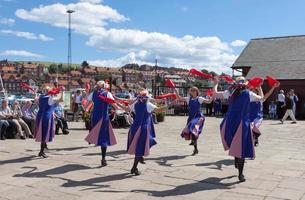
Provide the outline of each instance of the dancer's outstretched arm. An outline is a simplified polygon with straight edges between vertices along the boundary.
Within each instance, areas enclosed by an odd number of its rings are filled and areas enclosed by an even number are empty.
[[[273,92],[275,88],[279,87],[280,85],[280,83],[279,83],[275,85],[264,95],[264,97],[263,101],[266,101],[270,96]]]

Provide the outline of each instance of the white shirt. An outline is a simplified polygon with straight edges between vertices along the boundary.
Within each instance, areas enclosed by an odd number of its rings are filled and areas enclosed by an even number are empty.
[[[262,97],[258,95],[251,91],[249,91],[250,102],[261,101],[262,101],[261,98]],[[228,99],[231,95],[231,93],[227,90],[226,89],[223,93],[223,98]]]
[[[82,95],[77,95],[75,98],[75,103],[80,104],[82,103],[81,99],[82,101]]]
[[[147,107],[147,112],[150,113],[155,109],[158,107],[156,106],[150,102],[149,101],[146,103]],[[130,110],[135,112],[135,105],[137,102],[132,103],[134,104],[129,105]]]
[[[113,100],[114,100],[114,98],[112,94],[113,93],[107,92],[107,98],[109,98]],[[93,92],[89,94],[91,95],[88,96],[88,101],[92,101],[93,96]]]
[[[201,104],[205,101],[208,101],[208,99],[200,96],[198,98],[199,103]],[[190,98],[191,97],[183,97],[183,98],[187,103],[188,104],[189,104]]]
[[[281,93],[279,94],[278,95],[278,101],[281,102],[285,103],[285,95]]]

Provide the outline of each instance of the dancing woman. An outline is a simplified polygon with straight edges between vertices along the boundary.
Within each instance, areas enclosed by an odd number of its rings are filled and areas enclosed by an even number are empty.
[[[91,126],[92,128],[89,133],[85,139],[89,144],[94,144],[97,146],[101,146],[101,150],[102,156],[101,165],[102,167],[107,166],[106,157],[107,147],[115,145],[117,143],[110,120],[109,115],[109,108],[110,104],[116,109],[119,107],[114,102],[112,94],[107,90],[108,84],[103,81],[98,81],[94,92],[89,95],[88,100],[93,102],[94,105],[91,117]]]
[[[244,182],[245,180],[243,173],[244,163],[246,158],[253,159],[255,158],[255,154],[253,136],[249,117],[250,103],[256,101],[258,102],[264,99],[263,93],[261,87],[258,88],[258,95],[250,91],[247,86],[248,83],[244,77],[236,77],[236,84],[229,90],[223,92],[219,92],[218,89],[217,90],[219,81],[218,77],[214,77],[214,96],[220,98],[225,98],[229,99],[229,107],[227,112],[223,120],[220,125],[220,129],[222,141],[225,150],[229,150],[229,155],[235,157],[235,166],[238,170],[239,174],[238,177],[241,182]]]
[[[47,148],[47,144],[48,142],[52,142],[55,134],[54,112],[55,108],[55,103],[58,103],[63,102],[63,93],[62,91],[59,98],[54,98],[53,95],[49,94],[50,90],[51,92],[51,87],[50,87],[46,85],[42,87],[42,93],[39,97],[38,102],[39,106],[39,110],[36,117],[35,133],[34,136],[36,142],[40,142],[41,144],[40,151],[38,155],[39,156],[44,158],[48,157],[47,156],[44,151],[45,148]]]
[[[188,104],[189,112],[189,117],[188,117],[186,126],[183,130],[181,136],[187,140],[191,140],[190,146],[191,145],[195,146],[194,147],[193,154],[191,155],[195,155],[198,154],[197,140],[202,131],[204,125],[205,117],[203,114],[200,109],[201,108],[201,104],[204,103],[208,104],[212,102],[214,98],[207,99],[203,97],[199,96],[199,90],[197,87],[193,87],[189,89],[190,97],[182,97],[178,94],[177,90],[175,90],[178,100],[184,101]]]
[[[131,174],[140,175],[140,173],[137,167],[139,162],[143,161],[143,157],[149,155],[151,147],[156,144],[155,138],[155,134],[154,125],[152,119],[152,111],[159,112],[163,112],[167,109],[166,105],[159,108],[147,100],[149,99],[147,90],[143,90],[137,98],[135,102],[128,107],[127,110],[135,112],[135,118],[133,123],[130,128],[128,135],[127,152],[131,155],[135,155],[134,162],[133,166],[131,170]]]

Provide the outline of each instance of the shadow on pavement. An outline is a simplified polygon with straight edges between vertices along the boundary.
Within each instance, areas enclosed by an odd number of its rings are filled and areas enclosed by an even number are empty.
[[[230,179],[237,176],[229,176],[227,177],[221,178],[213,177],[205,179],[204,180],[193,183],[178,186],[172,189],[168,190],[161,191],[145,190],[132,190],[132,192],[142,192],[150,194],[153,196],[158,197],[164,197],[173,196],[186,195],[194,193],[201,191],[208,190],[225,189],[229,189],[234,185],[240,182],[236,182],[226,183],[222,183],[220,182],[226,179]]]
[[[125,154],[127,154],[127,151],[125,150],[117,150],[119,151],[115,151],[107,152],[107,156],[114,157],[114,158],[118,158],[118,156]],[[89,153],[85,154],[82,154],[82,156],[97,156],[102,154],[100,153]]]
[[[174,164],[171,164],[167,163],[168,161],[177,160],[183,159],[189,156],[189,155],[178,156],[174,155],[176,156],[168,156],[153,158],[148,158],[145,160],[150,160],[154,161],[158,164],[162,166],[165,166],[170,167]]]
[[[66,165],[65,165],[51,169],[39,172],[34,172],[39,168],[35,167],[30,167],[28,166],[24,167],[21,168],[25,169],[30,169],[29,171],[22,174],[17,174],[13,176],[15,177],[45,177],[54,178],[49,176],[54,175],[58,175],[70,172],[82,170],[93,169],[87,166],[76,164],[68,164]]]
[[[77,181],[72,180],[68,179],[62,179],[66,181],[68,181],[61,186],[66,187],[91,187],[82,190],[91,190],[100,188],[109,187],[108,185],[101,185],[101,183],[116,181],[122,180],[125,179],[132,177],[132,175],[128,173],[123,173],[121,174],[117,174],[108,176],[104,176],[92,178],[87,180]],[[124,192],[122,191],[117,191],[120,192]],[[100,191],[103,192],[105,191]]]
[[[34,160],[34,158],[38,158],[37,156],[31,155],[32,156],[28,156],[15,159],[8,160],[4,160],[0,161],[0,165],[9,164],[17,163],[21,163],[29,161]]]

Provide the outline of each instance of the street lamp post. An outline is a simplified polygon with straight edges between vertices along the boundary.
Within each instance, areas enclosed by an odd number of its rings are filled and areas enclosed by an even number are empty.
[[[71,14],[75,12],[74,10],[70,10],[70,9],[66,11],[68,14],[68,88],[66,89],[70,90],[71,80],[71,69],[72,59],[72,55],[71,38]]]
[[[155,63],[154,78],[154,87],[153,85],[154,89],[154,98],[157,94],[157,90],[156,92],[157,88],[156,79],[157,74],[157,70],[158,62],[157,58],[155,59]]]

